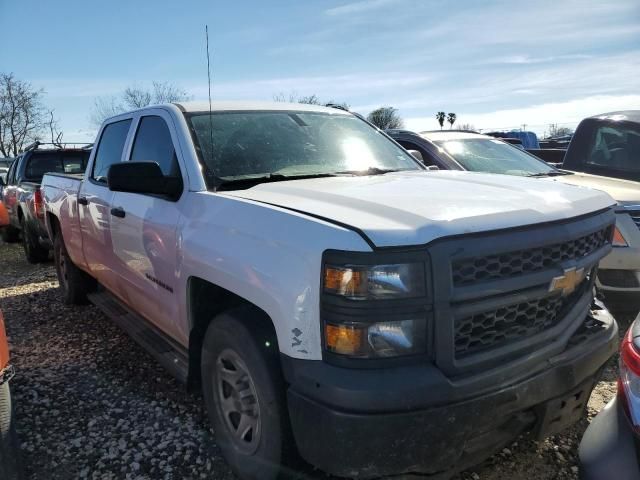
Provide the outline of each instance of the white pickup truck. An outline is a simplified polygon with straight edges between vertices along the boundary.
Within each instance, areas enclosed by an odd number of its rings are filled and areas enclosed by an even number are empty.
[[[526,432],[541,438],[579,420],[601,369],[617,348],[617,325],[605,309],[592,303],[598,261],[610,252],[614,226],[613,200],[606,194],[586,188],[522,178],[462,172],[428,171],[394,141],[361,118],[340,109],[279,103],[213,103],[185,103],[149,107],[108,119],[101,127],[84,176],[46,174],[43,180],[47,226],[52,240],[62,295],[68,304],[91,300],[189,386],[201,388],[221,451],[242,479],[271,478],[298,455],[316,467],[336,476],[366,478],[407,473],[447,476],[479,462]]]

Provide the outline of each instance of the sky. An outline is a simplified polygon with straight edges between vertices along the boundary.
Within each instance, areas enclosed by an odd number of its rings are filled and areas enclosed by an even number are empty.
[[[196,99],[207,99],[207,76],[204,28],[209,25],[214,99],[271,100],[276,94],[318,95],[322,100],[348,103],[352,110],[365,114],[382,105],[396,107],[410,130],[437,129],[436,111],[456,112],[459,124],[469,124],[479,129],[507,129],[523,127],[543,134],[551,123],[572,127],[585,116],[622,109],[640,109],[640,1],[537,0],[517,1],[384,0],[228,1],[212,0],[60,1],[0,0],[0,72],[9,72],[43,90],[45,104],[53,109],[67,141],[92,140],[96,129],[90,120],[95,98],[116,95],[129,85],[147,87],[153,81],[169,81],[185,89]]]

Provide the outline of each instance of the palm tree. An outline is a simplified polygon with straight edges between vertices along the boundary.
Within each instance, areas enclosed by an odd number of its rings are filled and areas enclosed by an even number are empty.
[[[446,116],[445,112],[444,112],[441,111],[436,113],[436,118],[438,121],[442,130]]]
[[[456,118],[456,114],[454,113],[448,113],[447,118],[448,123],[450,124],[450,128],[452,129],[454,122],[455,124]]]

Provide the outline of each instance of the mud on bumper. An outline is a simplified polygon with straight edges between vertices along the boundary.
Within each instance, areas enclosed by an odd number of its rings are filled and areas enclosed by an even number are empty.
[[[397,367],[391,371],[361,370],[338,368],[323,363],[283,359],[285,375],[290,385],[288,396],[290,418],[299,453],[311,464],[331,474],[346,477],[370,478],[411,473],[446,478],[485,459],[513,441],[519,435],[526,432],[540,438],[559,432],[581,418],[592,390],[604,365],[617,348],[617,325],[607,310],[597,310],[587,318],[588,329],[580,329],[569,342],[564,352],[537,366],[530,366],[528,375],[516,375],[506,364],[490,389],[468,396],[470,379],[448,379],[427,367]],[[594,320],[599,328],[593,331]]]

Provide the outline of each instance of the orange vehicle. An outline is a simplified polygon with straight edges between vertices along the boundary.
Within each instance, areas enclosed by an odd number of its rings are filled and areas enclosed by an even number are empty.
[[[2,312],[0,310],[0,479],[7,480],[17,480],[21,478],[18,443],[17,439],[10,391],[9,382],[14,375],[14,370],[12,366],[9,362],[9,350],[8,345]]]
[[[2,201],[0,201],[0,228],[4,227],[9,225],[9,218],[8,213]]]

